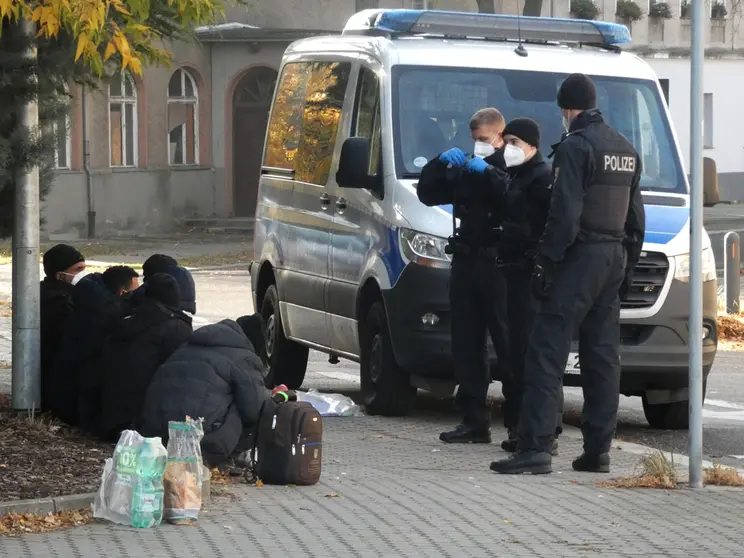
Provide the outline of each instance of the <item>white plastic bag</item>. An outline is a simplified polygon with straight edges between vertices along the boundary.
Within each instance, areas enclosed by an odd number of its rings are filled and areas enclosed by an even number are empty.
[[[350,398],[341,394],[329,393],[322,393],[313,388],[307,392],[297,391],[297,400],[310,403],[322,416],[364,416],[361,408]]]
[[[164,478],[165,497],[164,520],[174,524],[189,524],[197,521],[202,502],[203,462],[200,443],[204,433],[201,419],[195,420],[187,416],[184,422],[169,421],[169,438],[167,446],[168,461]]]
[[[113,458],[106,459],[99,490],[92,505],[92,511],[94,517],[125,525],[130,525],[132,508],[133,488],[136,478],[137,457],[141,449],[144,438],[137,431],[127,430],[122,432],[115,448]]]

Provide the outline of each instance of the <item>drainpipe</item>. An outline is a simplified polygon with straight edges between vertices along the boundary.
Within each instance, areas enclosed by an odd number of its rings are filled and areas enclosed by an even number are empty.
[[[96,213],[94,207],[94,197],[92,176],[90,170],[90,143],[88,139],[87,114],[87,96],[86,92],[87,88],[84,84],[82,87],[82,124],[83,146],[83,168],[86,176],[87,192],[87,206],[88,210],[87,215],[88,219],[87,223],[88,227],[88,238],[95,238],[95,227]]]

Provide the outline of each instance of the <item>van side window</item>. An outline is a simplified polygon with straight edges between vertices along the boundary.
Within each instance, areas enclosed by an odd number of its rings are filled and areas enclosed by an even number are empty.
[[[322,185],[327,183],[330,171],[337,134],[351,69],[351,62],[313,62],[305,90],[305,103],[302,124],[302,135],[295,163],[295,178],[299,181]]]
[[[356,100],[355,115],[351,136],[370,138],[370,162],[368,173],[372,176],[378,174],[380,158],[380,148],[381,138],[380,123],[381,119],[380,112],[380,87],[377,75],[370,68],[362,67],[360,71]]]
[[[305,92],[311,68],[311,63],[292,63],[284,66],[278,86],[277,92],[272,111],[265,157],[263,166],[289,170],[294,170],[294,161],[300,141],[302,130],[303,113],[305,105]]]

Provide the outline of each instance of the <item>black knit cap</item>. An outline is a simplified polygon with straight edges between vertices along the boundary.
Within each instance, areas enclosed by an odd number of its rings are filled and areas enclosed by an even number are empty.
[[[78,250],[71,246],[64,244],[58,244],[45,252],[43,256],[43,266],[46,277],[54,278],[56,274],[64,271],[70,267],[80,262],[84,262],[85,258]]]
[[[160,273],[169,267],[178,265],[176,260],[168,255],[160,254],[154,254],[145,261],[142,267],[144,281],[156,273]]]
[[[559,89],[557,96],[557,104],[561,109],[574,110],[588,110],[596,108],[596,88],[594,83],[587,75],[576,73],[568,76]]]
[[[510,121],[503,130],[502,137],[509,135],[515,136],[530,145],[537,147],[539,147],[540,139],[540,129],[538,123],[531,119],[522,117],[524,118],[516,118]]]

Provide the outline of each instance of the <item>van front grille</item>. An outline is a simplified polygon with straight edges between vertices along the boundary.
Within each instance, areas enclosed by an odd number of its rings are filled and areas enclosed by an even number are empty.
[[[621,304],[621,309],[639,309],[651,307],[657,300],[665,283],[669,269],[669,263],[667,258],[664,254],[657,252],[643,252],[640,260],[636,266],[629,295]]]

